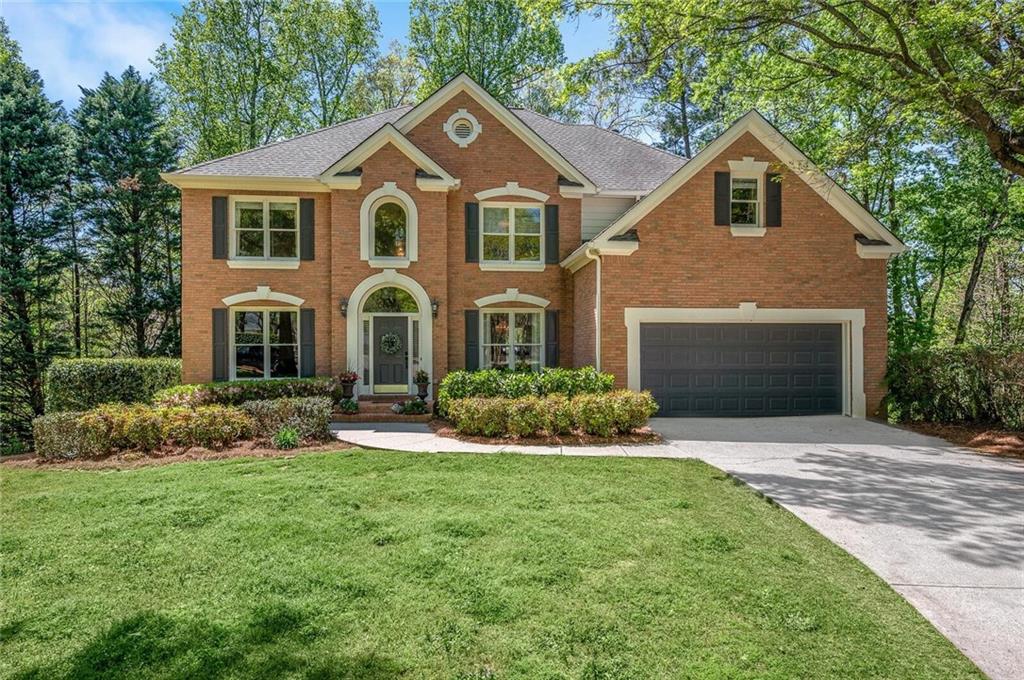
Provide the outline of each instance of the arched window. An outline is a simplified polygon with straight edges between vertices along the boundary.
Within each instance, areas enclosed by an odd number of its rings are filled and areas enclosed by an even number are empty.
[[[393,200],[384,200],[375,206],[373,216],[373,257],[384,257],[407,258],[406,244],[408,219],[405,207]]]

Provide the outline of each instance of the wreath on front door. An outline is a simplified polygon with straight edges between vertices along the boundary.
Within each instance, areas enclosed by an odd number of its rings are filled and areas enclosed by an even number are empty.
[[[386,333],[381,336],[380,341],[380,349],[383,354],[388,355],[394,355],[400,352],[402,348],[401,338],[396,333]]]

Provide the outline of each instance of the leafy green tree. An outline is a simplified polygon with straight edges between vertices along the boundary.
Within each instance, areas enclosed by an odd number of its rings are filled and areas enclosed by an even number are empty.
[[[370,72],[375,62],[377,45],[380,30],[377,9],[363,0],[343,0],[339,3],[328,0],[305,0],[285,4],[282,13],[282,27],[285,43],[294,53],[293,59],[297,63],[305,95],[311,105],[303,117],[307,125],[315,127],[326,127],[367,112],[356,95],[357,86],[361,77]]]
[[[873,97],[885,96],[892,104],[892,117],[907,120],[929,117],[950,125],[974,130],[983,139],[993,159],[1009,172],[1024,174],[1024,40],[1024,0],[989,2],[880,0],[650,0],[641,3],[579,2],[576,7],[614,8],[617,22],[627,34],[647,33],[650,54],[662,54],[683,45],[700,49],[721,81],[748,67],[759,73],[763,89],[778,91],[782,98],[792,91],[826,85],[834,92],[844,88]]]
[[[558,25],[552,12],[529,12],[515,0],[415,0],[411,3],[410,38],[411,51],[419,62],[424,79],[421,89],[423,95],[430,93],[461,72],[466,72],[494,96],[507,105],[516,104],[521,90],[564,61],[563,45]]]
[[[403,44],[394,40],[390,45],[387,53],[379,56],[361,76],[357,85],[358,92],[357,97],[363,112],[378,111],[416,103],[418,91],[421,87],[422,79],[418,63]]]
[[[9,35],[6,24],[0,20],[0,235],[0,374],[0,448],[7,450],[16,442],[30,437],[30,418],[43,412],[42,374],[52,357],[64,349],[59,338],[51,337],[50,331],[55,321],[53,301],[59,286],[59,273],[66,263],[63,254],[54,247],[61,227],[52,214],[70,163],[68,137],[59,104],[48,101],[43,92],[43,83],[37,72],[28,68],[22,60],[19,46]]]
[[[118,79],[106,73],[96,89],[82,88],[82,100],[72,116],[77,139],[77,191],[81,214],[87,223],[93,245],[90,267],[102,283],[105,301],[102,311],[122,339],[118,350],[138,356],[177,353],[179,345],[180,269],[180,234],[177,191],[160,179],[159,173],[176,167],[179,144],[165,129],[160,100],[151,79],[145,79],[131,66]]]

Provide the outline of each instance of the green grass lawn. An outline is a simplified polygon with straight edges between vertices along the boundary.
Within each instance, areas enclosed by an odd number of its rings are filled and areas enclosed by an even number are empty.
[[[0,671],[5,677],[72,678],[90,677],[603,678],[981,677],[979,671],[903,600],[859,563],[789,514],[713,468],[694,461],[515,456],[422,455],[352,450],[284,459],[243,459],[149,467],[125,471],[37,471],[2,469],[3,564]]]

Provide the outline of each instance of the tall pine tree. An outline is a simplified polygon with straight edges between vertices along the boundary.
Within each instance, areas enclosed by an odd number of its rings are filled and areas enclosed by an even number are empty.
[[[0,450],[10,450],[29,437],[31,417],[43,413],[42,374],[54,354],[64,350],[59,338],[52,337],[55,308],[52,302],[59,287],[59,274],[65,263],[63,255],[54,246],[62,226],[53,215],[69,165],[68,138],[60,106],[44,97],[42,79],[22,61],[19,46],[9,35],[5,22],[0,21],[0,202],[0,346]]]
[[[160,115],[160,103],[151,79],[145,79],[131,66],[118,79],[106,73],[97,89],[82,88],[83,97],[72,118],[77,140],[77,196],[82,216],[87,222],[94,249],[91,265],[94,275],[101,283],[106,298],[101,311],[117,330],[120,344],[113,349],[125,354],[140,356],[177,353],[179,348],[180,260],[180,237],[177,192],[161,180],[158,173],[175,168],[179,144],[167,133]]]

